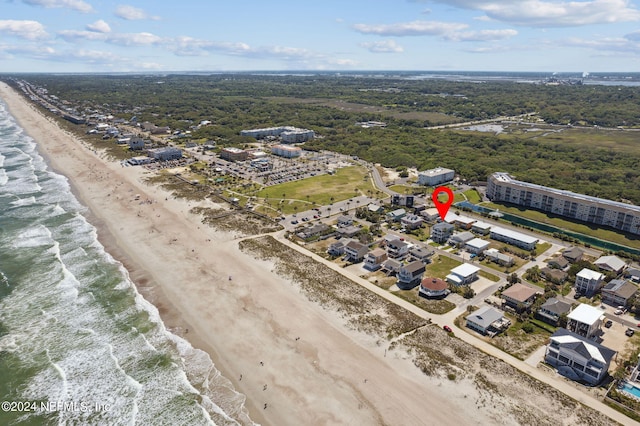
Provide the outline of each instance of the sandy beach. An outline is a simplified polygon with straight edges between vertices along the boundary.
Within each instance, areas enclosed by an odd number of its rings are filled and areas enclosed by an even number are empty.
[[[18,122],[38,144],[38,149],[54,170],[68,178],[78,199],[87,207],[86,217],[98,230],[98,237],[109,253],[123,264],[141,295],[156,306],[166,327],[208,355],[226,380],[216,380],[217,387],[234,389],[247,397],[244,410],[233,415],[243,424],[286,425],[363,425],[386,424],[410,425],[519,424],[612,424],[609,419],[456,338],[452,338],[432,324],[391,338],[357,330],[340,311],[311,300],[297,280],[282,273],[282,261],[304,263],[297,250],[282,251],[280,259],[261,260],[240,249],[241,237],[202,224],[202,218],[190,212],[193,207],[226,208],[207,199],[195,202],[177,198],[159,186],[144,181],[154,173],[140,167],[123,167],[65,131],[5,84],[0,82],[0,95]],[[359,306],[379,296],[368,295],[356,300]],[[426,375],[415,364],[432,371]],[[371,309],[385,310],[374,302]],[[351,294],[351,280],[344,288]],[[376,312],[364,320],[376,319]],[[319,289],[328,290],[325,282]]]
[[[0,95],[22,127],[38,142],[38,148],[54,170],[68,178],[77,197],[88,208],[87,217],[97,227],[99,238],[110,254],[123,263],[142,295],[157,307],[167,327],[210,355],[217,368],[230,380],[234,388],[245,395],[248,413],[253,422],[268,425],[331,424],[447,424],[494,423],[486,414],[465,403],[466,395],[473,393],[473,385],[460,383],[453,386],[422,374],[405,354],[395,353],[386,354],[373,337],[348,329],[338,314],[307,300],[293,284],[273,273],[271,263],[257,260],[240,251],[233,235],[206,227],[189,210],[196,205],[211,206],[211,201],[197,203],[174,199],[168,192],[142,182],[149,172],[141,168],[123,167],[118,162],[110,162],[49,120],[2,82]]]

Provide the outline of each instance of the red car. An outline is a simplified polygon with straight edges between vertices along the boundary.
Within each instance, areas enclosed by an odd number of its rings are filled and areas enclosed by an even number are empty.
[[[443,326],[443,328],[446,332],[451,333],[452,331],[452,330],[448,325],[444,325],[446,326]]]

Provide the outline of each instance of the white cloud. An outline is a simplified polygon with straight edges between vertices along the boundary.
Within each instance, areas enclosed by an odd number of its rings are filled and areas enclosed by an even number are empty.
[[[147,14],[144,10],[128,5],[119,5],[116,10],[115,13],[116,16],[126,20],[144,20],[148,19],[155,20],[159,20],[160,18],[156,16],[151,16]]]
[[[384,36],[410,36],[433,35],[443,35],[450,32],[463,30],[469,26],[461,23],[451,23],[432,21],[413,21],[413,22],[390,24],[371,25],[365,24],[356,24],[352,26],[356,31],[365,34],[374,34]]]
[[[387,40],[383,41],[371,42],[366,42],[360,43],[360,46],[365,48],[374,53],[399,53],[404,51],[403,47],[399,45],[393,40]]]
[[[101,41],[116,45],[127,46],[157,45],[163,42],[163,38],[153,34],[145,32],[137,33],[110,33],[91,31],[62,30],[56,34],[61,38],[69,42],[86,41]]]
[[[48,36],[42,24],[36,21],[28,20],[0,20],[0,33],[30,40],[34,40],[47,38]]]
[[[35,6],[41,6],[47,8],[67,8],[78,11],[84,13],[88,13],[93,12],[93,7],[89,4],[84,1],[80,0],[23,0],[24,3]]]
[[[586,1],[530,0],[433,0],[435,1],[463,8],[482,11],[491,19],[506,22],[517,25],[535,27],[558,27],[625,22],[640,20],[640,10],[629,0],[594,0]]]
[[[111,32],[111,29],[108,23],[103,20],[99,20],[91,24],[86,25],[86,29],[89,31],[97,32],[102,33],[107,33]]]
[[[444,36],[445,39],[452,41],[492,41],[508,39],[518,34],[517,30],[509,29],[504,29],[500,30],[488,30],[472,31],[451,33]]]
[[[591,39],[571,38],[561,43],[566,46],[586,48],[594,50],[599,54],[608,54],[610,55],[615,52],[639,55],[640,53],[640,43],[638,43],[638,33],[634,33],[628,34],[623,37],[610,37],[599,39]]]

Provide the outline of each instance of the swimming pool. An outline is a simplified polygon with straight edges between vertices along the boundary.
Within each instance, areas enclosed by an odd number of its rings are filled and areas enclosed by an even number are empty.
[[[636,398],[640,398],[640,388],[637,387],[632,384],[626,382],[621,389],[622,391],[632,395],[636,397]]]

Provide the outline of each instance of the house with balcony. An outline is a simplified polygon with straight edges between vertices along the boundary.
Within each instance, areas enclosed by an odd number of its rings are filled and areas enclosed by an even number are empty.
[[[424,219],[426,221],[430,223],[436,223],[439,218],[440,217],[437,208],[428,208],[426,209],[421,211],[420,214]]]
[[[402,264],[400,261],[393,259],[386,259],[381,265],[381,269],[385,274],[389,276],[397,274],[402,266]]]
[[[581,304],[570,312],[567,317],[567,329],[575,333],[588,339],[597,338],[601,332],[601,328],[604,318],[603,312],[598,308],[585,304]]]
[[[387,252],[381,248],[377,248],[370,251],[365,255],[363,268],[373,271],[380,269],[382,264],[387,258]]]
[[[557,326],[561,316],[569,313],[571,309],[571,305],[554,297],[547,299],[544,304],[540,307],[536,313],[536,318],[537,318],[554,326]]]
[[[396,239],[391,241],[387,242],[386,246],[388,257],[395,259],[402,259],[406,257],[409,251],[410,247],[408,243],[399,239]]]
[[[585,382],[591,385],[598,385],[607,375],[611,360],[616,356],[616,351],[613,350],[587,339],[566,329],[560,328],[551,336],[545,352],[545,362],[555,367],[560,374],[573,380],[578,381]]]
[[[583,268],[581,271],[576,274],[576,278],[574,286],[577,293],[580,293],[590,297],[597,291],[598,291],[603,284],[604,276],[602,273],[587,268]]]
[[[513,309],[518,313],[529,310],[533,304],[538,293],[538,291],[528,286],[521,283],[516,283],[503,291],[501,295],[505,305]]]
[[[470,314],[465,318],[467,327],[483,335],[489,335],[493,336],[498,333],[508,328],[510,324],[509,320],[505,318],[501,312],[489,306],[483,306]]]
[[[638,291],[638,287],[634,284],[628,281],[619,279],[614,279],[604,286],[601,291],[602,302],[614,306],[629,306],[631,301]]]
[[[565,270],[570,266],[570,262],[565,258],[561,256],[560,256],[550,259],[547,263],[548,267],[561,270]]]
[[[334,256],[336,257],[344,255],[345,251],[345,247],[348,242],[349,241],[344,240],[340,240],[331,244],[328,249],[327,252],[330,256]]]
[[[425,271],[425,264],[419,261],[415,261],[405,265],[401,266],[397,274],[398,280],[396,284],[401,290],[408,290],[413,288],[417,286],[420,282]]]
[[[352,263],[357,263],[362,261],[369,250],[367,246],[357,241],[353,240],[347,243],[344,250],[345,256],[345,260]]]
[[[390,212],[386,215],[388,221],[397,222],[401,221],[401,220],[407,213],[405,209],[404,208],[400,208]]]
[[[448,223],[444,222],[440,222],[431,227],[431,239],[435,242],[442,244],[446,243],[453,233],[454,229],[454,226]]]
[[[449,275],[446,276],[446,280],[453,285],[469,285],[478,278],[478,272],[481,270],[478,267],[467,263],[465,263],[456,267],[451,270]]]

